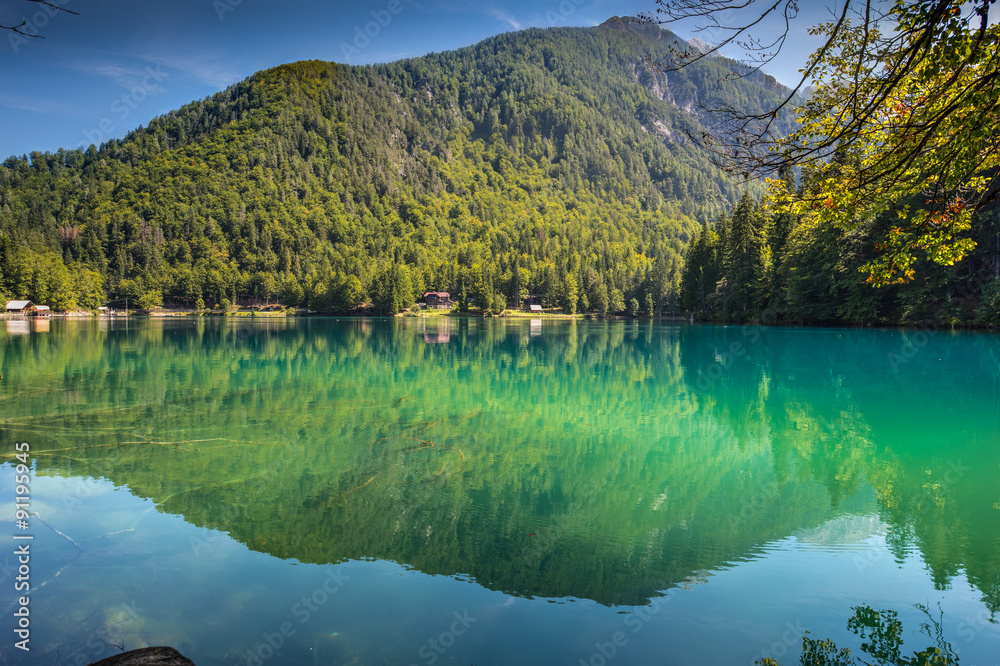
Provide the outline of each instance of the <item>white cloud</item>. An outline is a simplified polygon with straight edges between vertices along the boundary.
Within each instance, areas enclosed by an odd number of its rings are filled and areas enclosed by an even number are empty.
[[[66,66],[71,69],[87,75],[109,79],[124,89],[130,89],[142,83],[143,78],[147,75],[144,66],[137,64],[130,67],[122,62],[113,62],[105,60],[76,60]]]
[[[197,82],[215,87],[221,90],[245,78],[246,74],[240,74],[228,66],[212,62],[210,57],[180,56],[169,54],[156,54],[139,56],[143,61],[180,73]]]
[[[487,8],[488,15],[506,23],[515,30],[521,30],[525,28],[525,25],[518,20],[513,15],[506,11],[498,8]]]
[[[203,85],[208,85],[221,90],[244,77],[230,67],[216,62],[213,57],[205,55],[196,56],[188,55],[181,56],[169,53],[101,53],[87,58],[80,58],[64,66],[86,75],[108,79],[127,91],[142,86],[148,81],[150,69],[166,71],[169,76],[193,81]]]

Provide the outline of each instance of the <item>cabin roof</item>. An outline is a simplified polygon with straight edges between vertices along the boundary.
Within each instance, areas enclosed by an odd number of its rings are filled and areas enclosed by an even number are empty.
[[[7,302],[6,307],[7,310],[20,310],[25,308],[31,305],[31,301],[25,300],[16,300]]]

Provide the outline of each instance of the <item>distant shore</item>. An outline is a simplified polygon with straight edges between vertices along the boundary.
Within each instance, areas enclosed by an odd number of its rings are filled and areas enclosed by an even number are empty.
[[[0,313],[0,317],[5,319],[28,320],[67,319],[119,319],[136,317],[147,318],[202,317],[269,318],[302,317],[327,317],[426,318],[470,318],[474,319],[493,318],[532,319],[575,319],[602,318],[594,313],[579,313],[569,314],[556,310],[549,310],[541,312],[529,312],[521,310],[506,310],[498,315],[484,315],[478,312],[461,313],[451,310],[425,309],[412,309],[403,311],[395,315],[383,315],[364,309],[347,312],[320,312],[294,308],[266,310],[243,308],[228,310],[199,310],[176,308],[163,308],[151,311],[132,310],[128,311],[96,312],[75,311],[67,312],[55,312],[42,316],[7,313]],[[643,320],[654,320],[688,321],[686,317],[669,315],[637,318]],[[612,320],[620,319],[627,320],[633,317],[611,315],[603,318]]]

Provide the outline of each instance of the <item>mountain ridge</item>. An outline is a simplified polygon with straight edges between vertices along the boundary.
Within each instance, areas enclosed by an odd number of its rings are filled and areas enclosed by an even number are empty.
[[[662,73],[650,65],[665,58],[676,35],[655,27],[657,38],[606,27],[533,29],[492,37],[469,47],[386,64],[357,66],[306,60],[264,70],[207,99],[190,103],[100,147],[7,159],[0,171],[0,265],[3,293],[52,301],[61,309],[127,296],[153,306],[164,299],[187,304],[281,300],[285,304],[343,311],[371,301],[381,311],[395,310],[425,288],[470,293],[489,311],[498,299],[517,304],[527,293],[570,310],[638,300],[660,313],[673,307],[684,247],[700,225],[736,199],[744,187],[715,168],[683,138],[701,127],[704,107],[722,99],[753,111],[773,101],[774,93],[758,82],[722,80],[732,62],[717,58],[677,73]]]

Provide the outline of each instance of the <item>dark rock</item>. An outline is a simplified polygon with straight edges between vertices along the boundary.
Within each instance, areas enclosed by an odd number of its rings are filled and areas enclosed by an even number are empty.
[[[195,666],[193,662],[182,655],[173,647],[150,647],[133,650],[93,663],[89,666]]]

